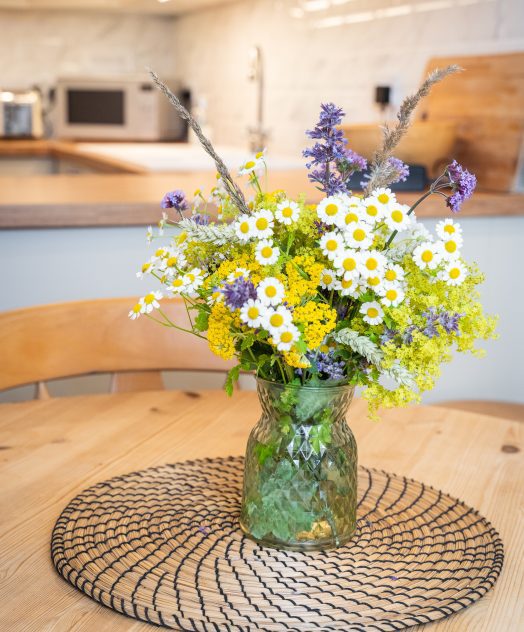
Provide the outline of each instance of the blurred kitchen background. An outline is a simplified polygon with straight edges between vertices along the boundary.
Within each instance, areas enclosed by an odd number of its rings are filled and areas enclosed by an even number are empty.
[[[482,295],[487,311],[500,314],[500,340],[487,344],[488,358],[459,357],[445,369],[438,387],[424,399],[427,403],[450,399],[493,399],[524,402],[521,325],[524,303],[519,277],[524,229],[524,161],[522,147],[524,124],[524,1],[513,0],[0,0],[0,310],[78,299],[141,295],[151,288],[149,281],[138,281],[134,273],[148,256],[144,228],[160,219],[159,201],[167,190],[209,188],[214,180],[214,166],[148,79],[146,68],[154,69],[188,105],[232,170],[247,158],[251,147],[267,147],[272,186],[295,194],[304,189],[314,201],[315,190],[308,185],[301,153],[307,142],[303,132],[317,121],[320,102],[333,101],[345,109],[349,146],[368,155],[377,139],[377,125],[392,118],[403,97],[415,90],[429,68],[456,61],[466,68],[463,74],[439,86],[417,113],[416,123],[398,155],[412,165],[412,177],[398,194],[406,202],[454,155],[479,176],[479,192],[465,207],[460,219],[465,233],[464,257],[476,260],[487,275]],[[103,378],[55,384],[56,394],[96,390]],[[420,214],[429,228],[447,213],[440,200],[434,200]],[[185,389],[218,384],[218,377],[181,376]],[[1,398],[25,398],[29,391],[23,389]]]

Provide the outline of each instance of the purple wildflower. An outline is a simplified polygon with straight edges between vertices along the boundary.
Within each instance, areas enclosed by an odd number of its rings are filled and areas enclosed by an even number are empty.
[[[411,344],[413,340],[413,333],[417,331],[422,333],[429,338],[440,337],[440,332],[436,325],[440,325],[447,334],[454,333],[459,334],[459,321],[463,314],[444,311],[438,312],[435,307],[431,307],[422,313],[422,317],[427,321],[421,328],[411,324],[404,332],[403,339],[404,344]]]
[[[401,160],[395,157],[390,157],[387,162],[394,168],[397,173],[396,178],[390,183],[392,184],[398,182],[405,182],[409,175],[410,171],[409,167]]]
[[[243,277],[239,277],[232,282],[233,283],[226,284],[222,291],[224,295],[226,305],[232,310],[239,309],[250,299],[256,299],[257,295],[256,290],[252,282]]]
[[[458,327],[460,318],[462,318],[463,314],[458,313],[442,312],[439,316],[439,323],[447,333],[456,333],[458,336],[460,333]]]
[[[404,332],[403,337],[403,342],[406,344],[411,344],[413,340],[413,334],[417,329],[418,328],[414,325],[409,325]]]
[[[347,191],[346,183],[353,172],[361,169],[364,159],[354,152],[346,148],[347,141],[342,130],[338,129],[344,115],[343,110],[332,103],[321,104],[320,118],[314,129],[306,131],[306,135],[310,138],[318,141],[310,148],[304,149],[303,156],[311,159],[306,165],[310,172],[308,176],[311,181],[319,184],[321,189],[329,196]]]
[[[319,353],[316,357],[316,363],[318,371],[326,375],[328,379],[339,380],[344,378],[345,362],[338,360],[336,360],[332,351],[325,353]]]
[[[449,179],[449,185],[452,190],[453,194],[447,198],[447,206],[454,212],[459,212],[462,204],[466,200],[470,198],[473,193],[477,183],[477,178],[455,160],[451,164],[447,166],[446,173]]]
[[[173,208],[181,214],[184,211],[188,209],[188,203],[186,199],[185,194],[182,190],[175,190],[165,194],[163,198],[161,203],[161,207],[165,209]]]
[[[208,225],[210,222],[210,216],[206,214],[196,213],[192,216],[192,220],[197,224],[200,225]]]
[[[386,344],[394,339],[398,332],[386,326],[380,338],[380,344],[382,345],[386,345]]]
[[[315,226],[318,232],[319,236],[321,236],[326,232],[328,231],[329,227],[329,226],[320,220],[315,220],[314,222],[314,226]]]

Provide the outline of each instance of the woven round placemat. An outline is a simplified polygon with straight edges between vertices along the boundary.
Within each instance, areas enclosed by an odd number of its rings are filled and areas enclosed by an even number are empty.
[[[241,456],[185,462],[143,470],[100,483],[80,494],[67,506],[56,523],[52,537],[52,559],[59,573],[82,592],[112,609],[135,618],[177,629],[205,631],[358,630],[397,630],[443,618],[475,602],[494,585],[503,564],[503,545],[496,531],[486,519],[460,501],[419,482],[372,469],[359,468],[359,507],[357,532],[353,539],[341,548],[324,552],[302,553],[263,548],[242,535],[238,525],[243,466]]]

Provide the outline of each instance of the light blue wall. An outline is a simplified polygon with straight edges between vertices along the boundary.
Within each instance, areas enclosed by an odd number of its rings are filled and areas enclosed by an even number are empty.
[[[136,296],[152,287],[147,281],[136,280],[135,272],[148,255],[144,227],[94,228],[0,231],[0,310],[52,302],[115,296]],[[458,356],[453,363],[443,368],[443,376],[435,390],[425,398],[426,403],[447,399],[485,398],[524,402],[522,359],[524,355],[522,316],[524,312],[524,300],[521,273],[523,265],[524,217],[493,218],[461,218],[465,236],[464,254],[467,259],[476,260],[487,276],[483,291],[483,299],[487,312],[500,314],[500,340],[487,344],[488,356],[482,360],[467,356]],[[425,220],[427,227],[434,226],[435,220]]]

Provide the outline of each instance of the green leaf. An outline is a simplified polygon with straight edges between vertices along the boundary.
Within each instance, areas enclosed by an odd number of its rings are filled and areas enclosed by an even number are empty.
[[[249,348],[254,344],[255,340],[255,336],[252,334],[247,334],[245,338],[242,341],[241,346],[241,350],[243,351]]]
[[[229,370],[226,378],[225,385],[225,390],[228,396],[232,396],[234,389],[234,384],[238,381],[241,365],[237,365]]]
[[[194,321],[194,325],[197,330],[202,332],[208,330],[208,324],[209,314],[204,311],[199,311],[199,312]]]

